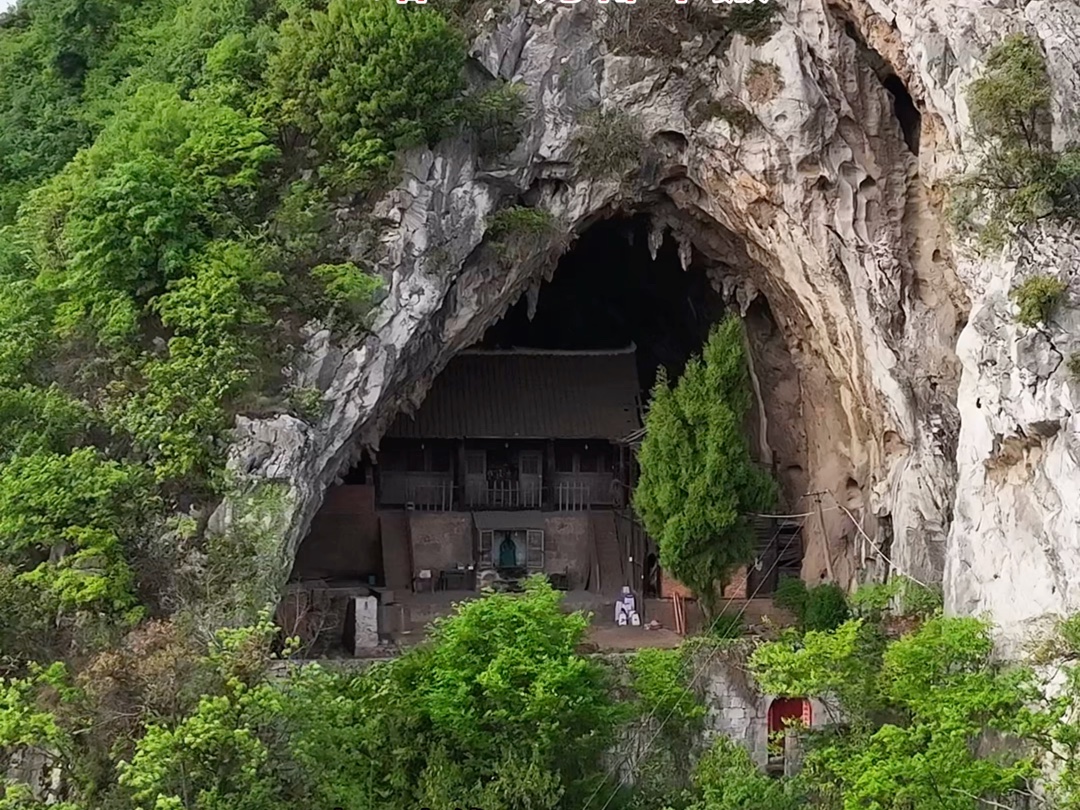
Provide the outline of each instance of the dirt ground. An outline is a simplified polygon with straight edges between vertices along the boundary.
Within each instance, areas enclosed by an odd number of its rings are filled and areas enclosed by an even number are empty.
[[[588,643],[595,645],[598,651],[617,651],[644,648],[674,648],[679,646],[684,638],[669,629],[648,630],[643,627],[594,626],[589,630]]]

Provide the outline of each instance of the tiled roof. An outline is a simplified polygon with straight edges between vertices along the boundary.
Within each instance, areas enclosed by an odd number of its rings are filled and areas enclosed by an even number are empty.
[[[399,415],[386,435],[393,438],[473,439],[542,438],[619,440],[641,426],[637,410],[638,380],[634,348],[611,352],[545,352],[532,350],[464,352],[454,357],[438,377],[415,416]]]

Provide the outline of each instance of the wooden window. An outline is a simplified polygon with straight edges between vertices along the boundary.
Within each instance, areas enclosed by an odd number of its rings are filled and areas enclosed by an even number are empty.
[[[579,453],[578,462],[578,470],[583,473],[594,473],[598,471],[598,463],[597,450],[593,447]]]
[[[419,448],[411,448],[406,451],[406,468],[408,472],[425,472],[425,454],[423,449]]]
[[[451,471],[451,452],[446,446],[437,446],[431,448],[430,455],[432,472],[440,472],[445,473]]]
[[[480,530],[479,535],[478,566],[482,568],[489,568],[493,567],[492,552],[494,533],[490,530]]]
[[[520,454],[519,461],[521,475],[540,475],[541,457],[539,453],[531,451],[525,451]]]
[[[466,470],[468,475],[484,475],[486,471],[486,453],[482,450],[477,451],[475,450],[466,452]]]
[[[563,473],[571,473],[575,471],[574,464],[574,454],[572,448],[565,445],[559,445],[557,444],[555,448],[555,466],[556,472]]]
[[[612,448],[609,446],[604,446],[597,449],[597,472],[604,473],[611,473],[613,469],[612,458]]]
[[[404,452],[396,448],[386,450],[382,453],[380,459],[383,470],[390,472],[404,472],[406,469],[406,458]]]
[[[526,531],[526,567],[530,570],[542,570],[544,566],[545,549],[544,548],[544,531],[531,529]]]

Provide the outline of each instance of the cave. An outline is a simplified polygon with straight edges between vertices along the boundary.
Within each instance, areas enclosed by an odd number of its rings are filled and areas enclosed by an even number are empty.
[[[894,113],[901,127],[905,142],[912,154],[917,156],[919,152],[921,125],[921,115],[913,99],[902,80],[894,74],[888,74],[882,81],[885,88],[892,96]]]
[[[612,350],[634,345],[643,397],[654,386],[658,367],[664,367],[670,379],[677,379],[689,357],[700,350],[711,326],[723,315],[725,304],[700,266],[682,270],[676,242],[670,237],[663,240],[653,260],[648,244],[648,218],[642,217],[606,220],[591,227],[559,262],[552,279],[541,288],[532,314],[528,295],[515,302],[503,318],[489,328],[478,346],[485,349]]]
[[[731,305],[717,289],[711,261],[669,235],[650,245],[650,219],[640,215],[602,220],[590,227],[558,261],[549,279],[523,292],[471,347],[455,355],[433,381],[416,413],[399,413],[380,441],[378,452],[365,455],[331,487],[296,557],[290,591],[282,606],[288,631],[304,636],[307,613],[333,613],[315,623],[346,628],[346,647],[358,630],[351,599],[372,591],[380,606],[380,633],[410,633],[466,593],[489,587],[513,589],[527,575],[543,572],[577,606],[598,610],[620,596],[624,585],[655,614],[660,598],[681,588],[658,569],[656,548],[630,507],[645,409],[661,368],[674,381]],[[749,588],[769,593],[779,580],[778,567],[797,576],[802,546],[771,522],[758,528],[764,566],[739,579],[727,594],[736,599]],[[744,311],[751,347],[751,366],[775,367],[791,361],[764,297],[759,295]],[[763,414],[752,408],[745,428],[759,463],[774,465]],[[787,453],[781,477],[792,469],[802,472],[803,458]],[[777,554],[777,537],[787,553]]]

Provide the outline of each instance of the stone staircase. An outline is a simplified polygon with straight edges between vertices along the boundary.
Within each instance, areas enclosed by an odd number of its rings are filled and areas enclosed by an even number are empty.
[[[611,596],[617,596],[624,585],[628,584],[624,570],[616,522],[616,516],[614,512],[606,510],[598,510],[590,513],[590,522],[595,558],[594,574],[598,571],[598,582],[590,582],[589,590]]]

